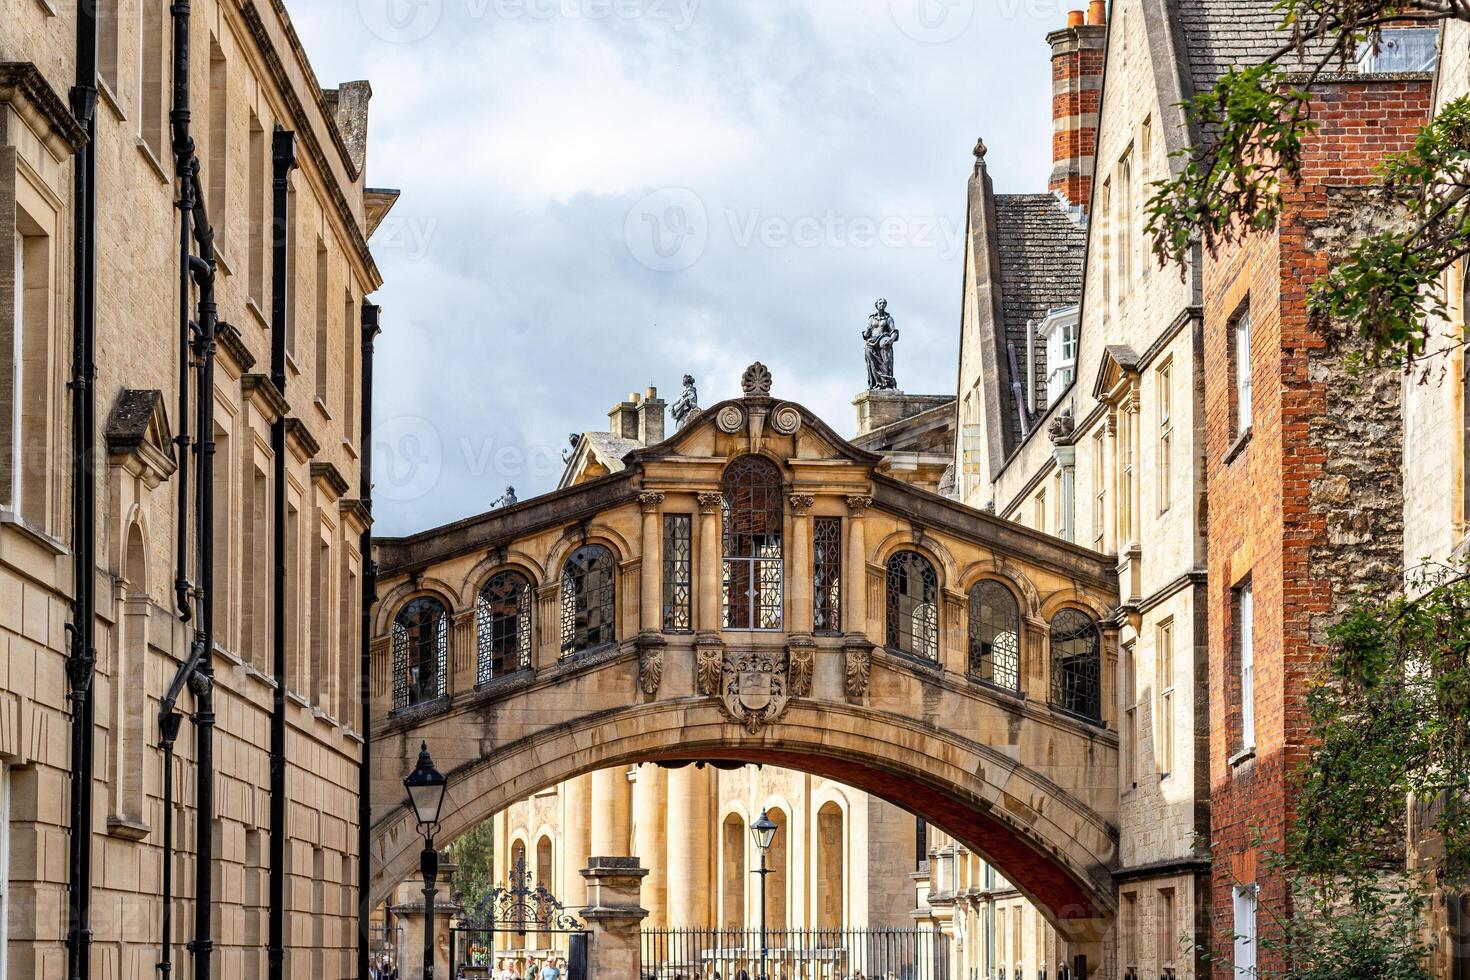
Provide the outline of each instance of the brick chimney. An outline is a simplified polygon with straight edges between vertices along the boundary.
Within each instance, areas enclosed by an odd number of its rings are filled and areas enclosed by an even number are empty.
[[[1104,0],[1092,0],[1087,11],[1075,10],[1069,13],[1066,27],[1048,34],[1047,40],[1052,49],[1053,81],[1053,149],[1054,165],[1048,188],[1064,196],[1072,205],[1087,208],[1090,204],[1097,141],[1106,34],[1106,5]]]

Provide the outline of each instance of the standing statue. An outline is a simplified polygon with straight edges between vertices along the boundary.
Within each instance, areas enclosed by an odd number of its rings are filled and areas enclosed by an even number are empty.
[[[895,375],[893,344],[899,339],[900,334],[891,315],[887,314],[887,300],[880,298],[875,302],[875,312],[868,318],[868,325],[862,335],[865,342],[865,351],[868,375],[868,389],[873,390],[898,390]]]
[[[683,390],[681,394],[672,406],[671,413],[677,428],[682,428],[686,421],[700,411],[697,401],[698,397],[694,378],[687,374],[682,377]]]

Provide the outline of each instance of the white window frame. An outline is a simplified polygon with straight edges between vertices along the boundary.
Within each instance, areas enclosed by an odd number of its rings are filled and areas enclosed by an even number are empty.
[[[1256,721],[1254,697],[1254,615],[1253,592],[1251,583],[1247,582],[1238,589],[1237,602],[1239,621],[1236,625],[1238,641],[1241,694],[1241,729],[1242,751],[1252,751],[1256,746]]]
[[[1236,885],[1232,890],[1233,906],[1233,963],[1235,980],[1255,980],[1257,973],[1257,885]]]
[[[1046,345],[1046,398],[1048,407],[1056,402],[1075,380],[1078,349],[1078,307],[1072,306],[1053,310],[1038,326],[1037,333]]]
[[[1242,435],[1251,429],[1253,420],[1252,405],[1253,384],[1251,350],[1251,314],[1247,308],[1233,323],[1235,358],[1236,434]]]

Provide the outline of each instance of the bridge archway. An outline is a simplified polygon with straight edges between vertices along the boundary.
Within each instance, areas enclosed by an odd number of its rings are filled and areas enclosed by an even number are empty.
[[[1107,819],[1060,786],[993,747],[911,717],[858,704],[808,703],[790,706],[779,724],[751,737],[705,698],[680,698],[647,703],[573,719],[496,749],[492,756],[445,767],[451,784],[439,844],[447,843],[518,800],[589,771],[639,763],[717,759],[776,765],[843,782],[919,814],[992,862],[1073,943],[1100,941],[1116,911],[1111,871],[1116,851],[1116,832]],[[405,800],[375,820],[374,903],[416,870],[422,841]],[[382,756],[411,758],[423,731],[407,725],[402,732],[381,735],[378,744]],[[1095,761],[1100,772],[1112,773],[1117,748],[1099,732]],[[455,757],[455,748],[429,734],[429,747],[438,759]]]

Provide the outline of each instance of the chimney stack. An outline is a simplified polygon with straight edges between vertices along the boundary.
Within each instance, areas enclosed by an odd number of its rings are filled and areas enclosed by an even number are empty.
[[[631,393],[626,400],[616,404],[609,411],[610,430],[613,435],[632,440],[638,440],[639,434],[640,396],[636,393]]]
[[[1104,0],[1091,0],[1087,11],[1075,10],[1068,13],[1067,26],[1048,35],[1047,39],[1052,49],[1053,81],[1053,149],[1054,165],[1049,184],[1051,190],[1060,194],[1071,204],[1086,209],[1090,204],[1097,141],[1106,34],[1106,5]]]
[[[659,398],[655,387],[649,386],[644,394],[639,410],[638,424],[639,428],[639,440],[645,447],[663,441],[665,434],[665,401]]]

